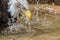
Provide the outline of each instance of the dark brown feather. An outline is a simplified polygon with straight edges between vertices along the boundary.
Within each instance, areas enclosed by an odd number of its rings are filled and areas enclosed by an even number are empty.
[[[7,11],[8,9],[8,5],[7,4],[8,0],[0,0],[0,32],[6,28],[8,27],[8,19],[11,17],[9,12]]]

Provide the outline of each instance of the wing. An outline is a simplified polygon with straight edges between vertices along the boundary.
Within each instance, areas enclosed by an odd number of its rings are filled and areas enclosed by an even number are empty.
[[[0,33],[2,29],[3,30],[8,27],[8,20],[9,16],[8,18],[9,14],[7,10],[8,9],[7,0],[0,0]]]

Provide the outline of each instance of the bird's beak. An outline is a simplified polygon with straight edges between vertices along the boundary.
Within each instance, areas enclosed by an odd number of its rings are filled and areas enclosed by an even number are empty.
[[[24,15],[29,19],[31,19],[32,15],[31,16],[31,11],[30,10],[26,10],[25,12],[24,10]]]

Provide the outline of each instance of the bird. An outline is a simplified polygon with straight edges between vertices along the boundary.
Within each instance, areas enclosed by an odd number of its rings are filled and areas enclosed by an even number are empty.
[[[28,0],[0,0],[0,32],[9,27],[9,23],[8,25],[9,21],[10,21],[12,23],[16,22],[17,20],[18,22],[17,16],[18,18],[18,14],[20,14],[20,17],[23,13],[29,20],[31,17],[31,13],[29,9],[29,5],[27,1]],[[12,17],[13,19],[14,21],[12,21]],[[19,12],[21,12],[22,10],[22,13]],[[23,9],[24,9],[25,10],[23,10]],[[10,20],[9,20],[9,19],[10,19]]]
[[[7,10],[8,8],[5,2],[3,1],[5,0],[0,0],[0,32],[6,28],[8,27],[8,18],[10,18],[10,15],[8,11]],[[4,3],[5,3],[5,4],[4,5]],[[6,6],[6,7],[5,8],[5,6]]]

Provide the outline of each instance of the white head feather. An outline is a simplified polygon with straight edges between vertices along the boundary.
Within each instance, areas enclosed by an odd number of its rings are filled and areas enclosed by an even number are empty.
[[[8,5],[9,7],[8,12],[11,12],[11,16],[14,16],[17,12],[18,14],[18,10],[17,5],[19,4],[23,5],[27,10],[28,8],[28,4],[27,0],[9,0]]]

